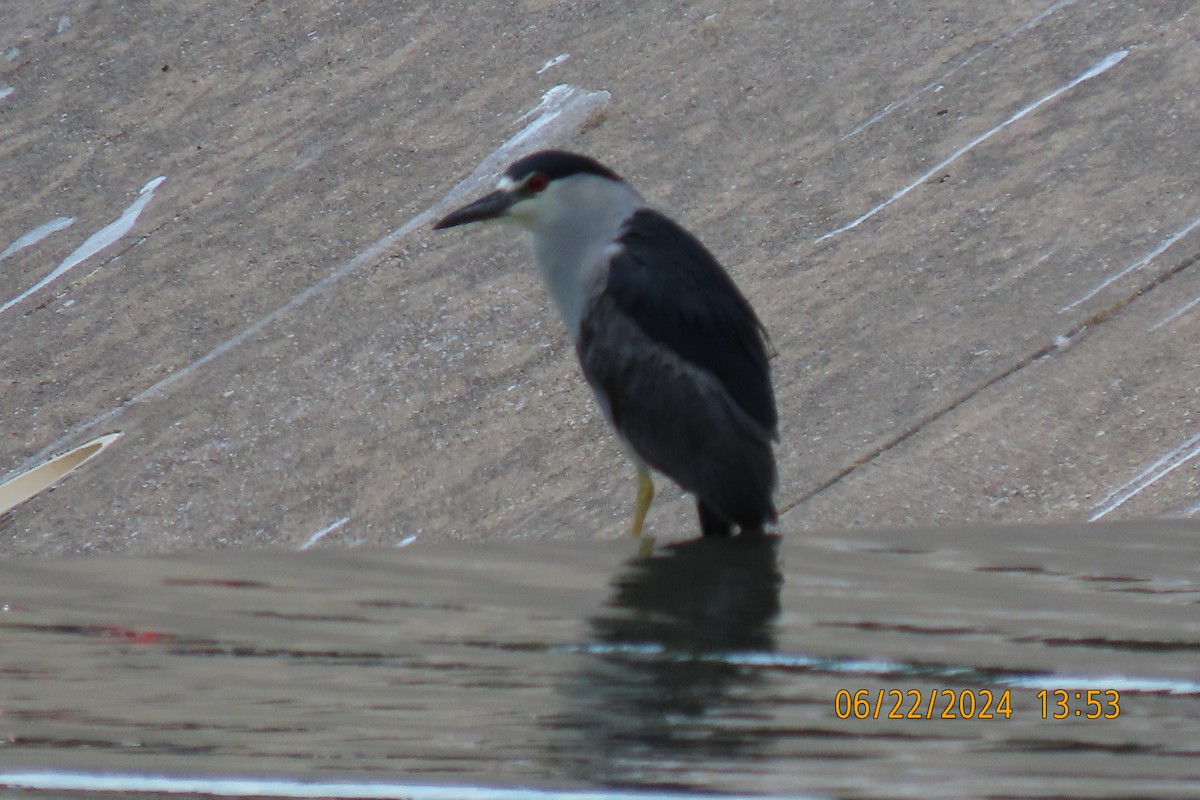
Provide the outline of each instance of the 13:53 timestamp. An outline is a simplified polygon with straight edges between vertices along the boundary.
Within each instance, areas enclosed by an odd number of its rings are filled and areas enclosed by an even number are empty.
[[[1043,689],[1036,694],[1041,704],[1041,715],[1043,719],[1065,719],[1073,717],[1092,719],[1116,719],[1120,713],[1120,693],[1114,689],[1102,690],[1069,691],[1064,689],[1049,690]]]

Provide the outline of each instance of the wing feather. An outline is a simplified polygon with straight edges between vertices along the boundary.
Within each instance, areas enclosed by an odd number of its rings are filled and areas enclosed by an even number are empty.
[[[737,406],[771,436],[776,436],[777,414],[768,361],[764,328],[748,302],[712,254],[691,234],[661,213],[642,208],[629,219],[620,238],[620,250],[611,262],[603,293],[651,339],[687,362],[712,375]]]
[[[776,468],[771,445],[771,432],[738,406],[712,373],[687,361],[647,335],[635,321],[616,307],[611,298],[603,293],[592,302],[582,321],[578,347],[582,369],[605,413],[623,439],[643,463],[668,476],[725,519],[746,527],[757,527],[776,518],[771,496],[776,484]]]

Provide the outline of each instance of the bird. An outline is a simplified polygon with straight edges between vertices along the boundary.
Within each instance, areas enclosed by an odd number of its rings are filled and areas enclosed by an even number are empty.
[[[696,237],[666,215],[648,206],[639,193],[616,173],[588,155],[546,149],[517,159],[499,177],[494,191],[446,215],[432,226],[436,231],[482,221],[511,221],[526,230],[534,261],[573,342],[586,381],[637,470],[637,491],[630,533],[640,539],[655,490],[652,471],[668,477],[695,498],[702,537],[760,534],[778,522],[773,498],[778,473],[772,444],[778,440],[778,418],[769,362],[769,340],[763,324],[724,268]]]

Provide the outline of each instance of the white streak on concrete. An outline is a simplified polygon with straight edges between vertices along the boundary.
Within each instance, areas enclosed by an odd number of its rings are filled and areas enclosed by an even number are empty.
[[[347,516],[339,519],[310,536],[308,540],[297,549],[300,551],[305,551],[309,549],[324,537],[330,533],[339,529],[349,521],[350,517]]]
[[[0,89],[0,101],[12,95],[15,91],[13,87],[4,87]]]
[[[1200,226],[1200,216],[1182,229],[1166,238],[1158,245],[1139,259],[1106,278],[1083,296],[1060,309],[1060,313],[1070,310],[1090,299],[1116,281],[1132,272],[1143,268],[1155,258],[1160,255],[1181,239]]]
[[[411,535],[394,544],[395,548],[401,548],[406,547],[414,543],[418,539],[418,535]]]
[[[1021,34],[1035,27],[1048,17],[1062,8],[1074,4],[1078,0],[1057,0],[1057,1],[1021,26],[970,55],[944,73],[938,78],[902,100],[891,103],[844,135],[840,137],[843,141],[854,136],[900,108],[907,106],[928,91],[940,86],[953,75],[992,50],[1005,45]]]
[[[889,198],[854,220],[817,238],[818,243],[856,227],[902,197],[931,179],[960,157],[989,139],[997,133],[1011,125],[1080,84],[1107,71],[1124,59],[1128,54],[1128,50],[1121,50],[1111,54],[1071,81],[1017,112],[998,125],[977,137],[959,149],[908,185],[896,192]]]
[[[31,246],[53,233],[65,229],[76,221],[74,217],[58,217],[34,228],[14,241],[0,253],[0,261],[27,247]]]
[[[473,172],[453,188],[437,203],[426,212],[421,224],[457,203],[459,199],[489,183],[513,161],[564,136],[567,131],[577,132],[587,126],[609,105],[611,95],[605,90],[589,91],[567,84],[558,84],[545,92],[539,104],[516,119],[516,124],[524,124],[521,129],[480,162]]]
[[[537,74],[543,74],[548,70],[561,64],[568,60],[571,56],[567,53],[562,53],[548,60],[541,68],[537,70]]]
[[[1200,510],[1200,501],[1197,501],[1182,512],[1181,516],[1186,517],[1191,517],[1196,515]]]
[[[1166,316],[1150,327],[1148,331],[1153,332],[1169,324],[1200,304],[1200,297],[1196,297],[1190,301]]]
[[[1200,431],[1137,473],[1134,477],[1112,490],[1096,504],[1096,510],[1088,521],[1099,520],[1177,469],[1200,455]]]
[[[116,242],[131,230],[137,219],[151,199],[156,188],[165,180],[165,176],[160,176],[145,184],[139,192],[139,197],[115,220],[91,236],[52,271],[40,281],[15,297],[0,305],[0,313],[5,312],[89,258]]]
[[[432,222],[462,196],[477,189],[485,179],[490,179],[511,161],[523,154],[583,128],[607,107],[611,96],[606,90],[590,91],[560,84],[546,92],[538,106],[518,118],[518,123],[530,120],[523,128],[482,161],[471,174],[430,207],[359,253],[332,273],[313,284],[284,304],[187,365],[166,376],[120,405],[96,417],[81,423],[26,460],[26,465],[43,460],[47,454],[62,449],[81,433],[119,417],[127,408],[159,395],[177,383],[254,337],[275,321],[319,295],[343,278],[378,260],[408,234]]]
[[[525,123],[525,127],[481,163],[480,167],[494,160],[511,160],[529,151],[547,138],[547,132],[542,130],[553,125],[555,129],[565,125],[577,130],[583,128],[608,106],[611,95],[606,91],[589,91],[567,84],[558,84],[545,92],[538,106],[519,116],[517,124]]]

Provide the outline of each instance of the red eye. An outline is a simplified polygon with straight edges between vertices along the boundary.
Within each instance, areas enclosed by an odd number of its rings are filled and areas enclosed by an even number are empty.
[[[533,192],[541,192],[548,186],[549,182],[548,178],[544,175],[539,173],[535,173],[528,178],[525,184],[526,188]]]

